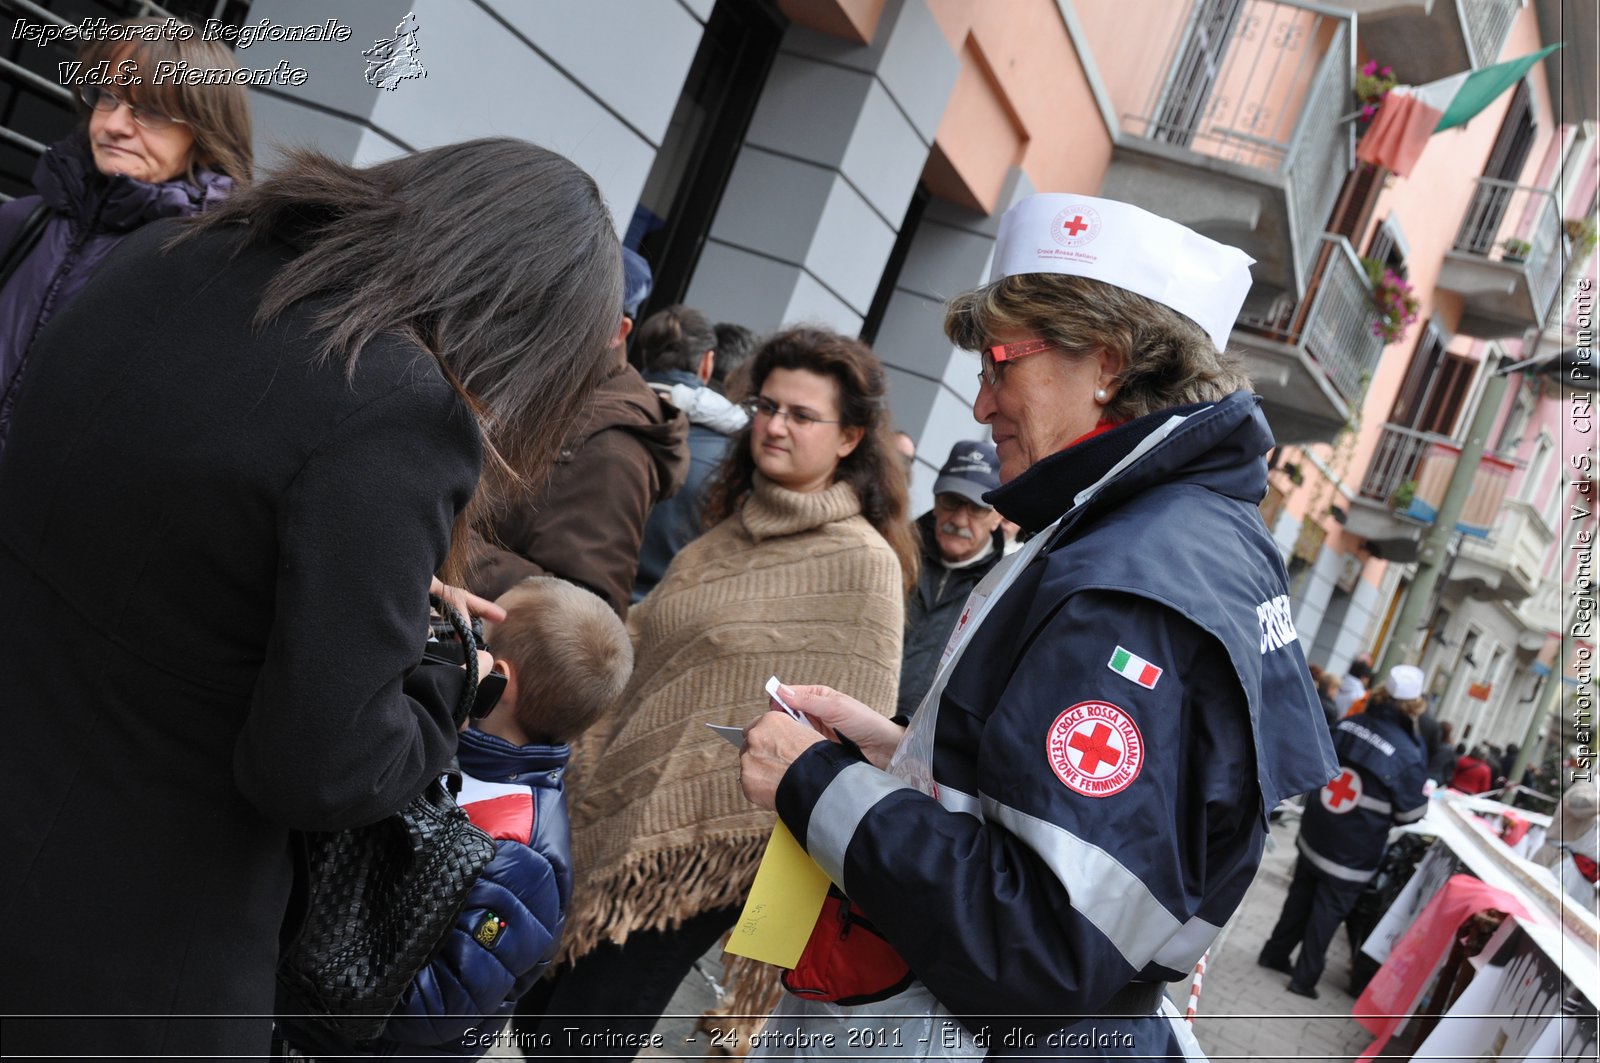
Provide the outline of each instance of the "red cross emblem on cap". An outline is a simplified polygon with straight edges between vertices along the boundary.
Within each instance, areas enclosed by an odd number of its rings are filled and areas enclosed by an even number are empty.
[[[1063,228],[1067,230],[1072,236],[1077,236],[1089,227],[1089,223],[1085,221],[1080,213],[1068,221],[1063,223]]]
[[[1047,733],[1046,753],[1052,769],[1058,779],[1070,789],[1089,797],[1105,797],[1120,792],[1134,781],[1142,767],[1145,751],[1141,733],[1129,714],[1118,706],[1102,701],[1085,701],[1071,706],[1058,716]]]
[[[1345,767],[1340,775],[1324,786],[1320,792],[1321,803],[1326,810],[1335,814],[1345,814],[1356,808],[1362,793],[1362,780],[1360,774],[1351,768]]]

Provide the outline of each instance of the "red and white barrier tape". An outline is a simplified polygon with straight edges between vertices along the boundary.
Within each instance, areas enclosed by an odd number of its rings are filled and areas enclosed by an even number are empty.
[[[1192,1024],[1197,1013],[1199,1000],[1201,993],[1203,977],[1209,955],[1209,948],[1197,962],[1194,969],[1188,1003],[1185,1014],[1185,1020]]]

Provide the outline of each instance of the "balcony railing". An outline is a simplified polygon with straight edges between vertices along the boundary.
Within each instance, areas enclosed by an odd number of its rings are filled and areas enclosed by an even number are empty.
[[[1322,255],[1317,263],[1306,299],[1269,319],[1242,316],[1237,327],[1289,344],[1302,347],[1319,365],[1342,400],[1353,410],[1358,406],[1383,350],[1383,341],[1373,334],[1371,326],[1375,318],[1371,284],[1346,238],[1325,234],[1321,242]]]
[[[1241,5],[1191,0],[1185,13],[1171,22],[1179,28],[1166,44],[1159,77],[1139,113],[1122,116],[1128,133],[1278,176],[1288,191],[1295,265],[1303,279],[1319,251],[1319,236],[1353,158],[1353,126],[1338,120],[1349,108],[1353,86],[1353,38],[1350,13],[1299,0],[1247,0]]]
[[[1392,506],[1397,514],[1427,525],[1434,522],[1459,458],[1460,445],[1447,437],[1387,423],[1383,428],[1373,459],[1359,489],[1360,496],[1371,502]],[[1479,539],[1487,539],[1519,461],[1486,454],[1482,458],[1457,523],[1457,531]]]
[[[1461,9],[1474,68],[1491,65],[1496,62],[1510,33],[1511,25],[1522,5],[1521,0],[1461,0]]]
[[[1405,484],[1415,488],[1414,477],[1425,449],[1432,443],[1452,444],[1448,437],[1386,423],[1382,430],[1377,448],[1359,489],[1360,496],[1374,502],[1387,505]]]
[[[1463,556],[1481,565],[1512,574],[1524,589],[1524,593],[1530,593],[1537,587],[1545,556],[1554,541],[1554,534],[1534,507],[1525,502],[1512,500],[1504,503],[1485,542],[1464,541]]]
[[[1545,320],[1559,287],[1565,263],[1565,245],[1561,213],[1554,192],[1489,178],[1478,178],[1477,187],[1457,235],[1454,250],[1494,261],[1522,265],[1528,279],[1529,295],[1540,320]]]

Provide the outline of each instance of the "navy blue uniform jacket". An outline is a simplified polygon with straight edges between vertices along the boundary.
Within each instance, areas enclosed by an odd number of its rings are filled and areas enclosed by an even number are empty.
[[[1092,1017],[1130,981],[1160,982],[1185,976],[1238,905],[1260,861],[1268,811],[1281,797],[1319,787],[1335,773],[1327,730],[1289,614],[1284,566],[1259,514],[1271,437],[1254,396],[1241,391],[1216,404],[1153,413],[1044,460],[987,497],[1005,516],[1037,532],[1065,513],[1047,545],[1001,596],[973,635],[938,704],[932,798],[830,743],[813,746],[791,766],[778,788],[777,811],[808,851],[897,948],[915,974],[969,1028],[1006,1029],[1021,1014],[1046,1037],[1078,1016]],[[1171,1035],[1160,1019],[1127,1020],[1138,1052],[1160,1054]]]
[[[1334,745],[1342,771],[1307,802],[1297,845],[1302,857],[1322,874],[1351,883],[1366,883],[1379,867],[1391,825],[1415,822],[1426,813],[1427,800],[1423,792],[1427,771],[1427,756],[1410,720],[1389,705],[1370,703],[1364,713],[1342,720],[1334,733]]]

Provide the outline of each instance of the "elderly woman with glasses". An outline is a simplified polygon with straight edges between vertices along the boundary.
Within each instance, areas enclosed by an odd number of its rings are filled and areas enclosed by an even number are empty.
[[[858,692],[871,711],[888,716],[896,705],[904,595],[915,578],[917,550],[906,514],[906,479],[889,431],[884,369],[865,344],[829,331],[801,326],[770,336],[751,360],[750,423],[735,440],[708,497],[707,532],[676,555],[659,585],[629,613],[636,671],[614,715],[578,747],[573,814],[575,889],[567,924],[567,950],[578,962],[558,982],[546,1009],[551,1016],[596,1015],[595,1031],[646,1034],[695,960],[734,924],[775,821],[771,813],[750,807],[739,794],[732,750],[704,725],[742,725],[770,676],[816,675]],[[617,1040],[586,1050],[612,1055]],[[552,1017],[552,1030],[574,1022]]]
[[[1335,772],[1325,726],[1294,629],[1280,553],[1259,514],[1272,438],[1239,361],[1224,348],[1249,284],[1248,256],[1127,204],[1068,194],[1025,199],[1002,219],[991,283],[952,301],[945,330],[956,345],[983,353],[974,416],[992,429],[1003,485],[985,498],[1032,537],[973,589],[928,695],[907,729],[884,719],[829,683],[780,690],[818,729],[770,711],[747,728],[741,784],[755,805],[774,809],[838,888],[850,934],[814,933],[769,1030],[833,1034],[843,1056],[920,1052],[978,1057],[1007,1043],[1032,1058],[1177,1057],[1195,1046],[1162,991],[1189,972],[1244,897],[1263,853],[1267,813],[1282,797],[1322,785]],[[873,1044],[848,1047],[850,1030],[873,1028]],[[783,678],[812,684],[800,669]]]
[[[245,88],[237,85],[198,86],[153,82],[159,62],[187,62],[195,68],[238,69],[231,50],[219,42],[201,40],[198,31],[185,40],[175,39],[173,22],[162,19],[133,19],[114,24],[143,32],[117,34],[132,39],[92,40],[77,55],[81,71],[107,70],[107,81],[81,85],[76,90],[87,124],[43,154],[33,175],[37,195],[22,197],[0,207],[0,449],[4,446],[33,341],[45,324],[76,295],[114,246],[134,230],[155,220],[198,214],[252,177],[251,119]]]

